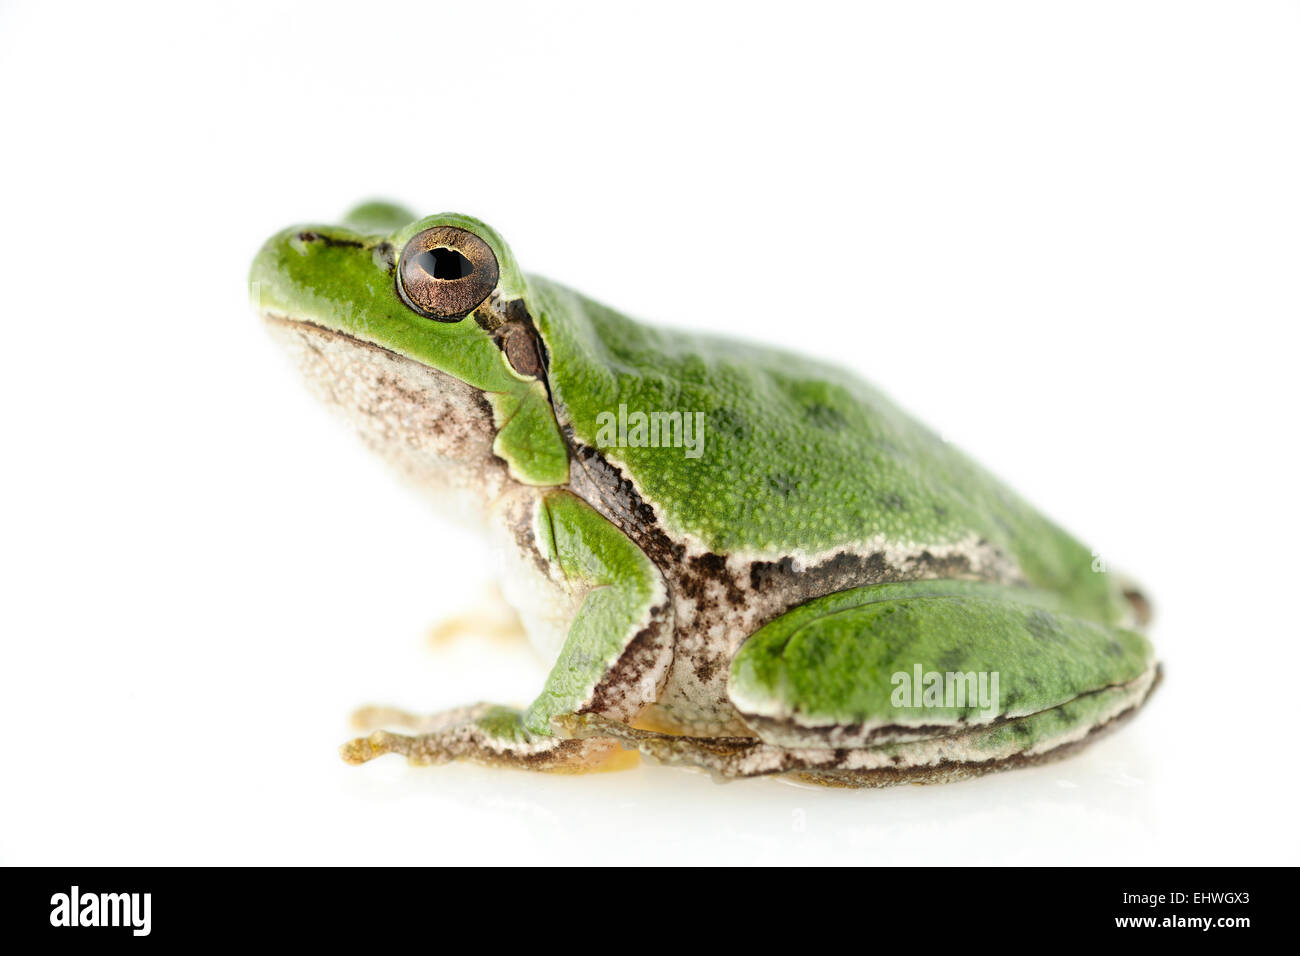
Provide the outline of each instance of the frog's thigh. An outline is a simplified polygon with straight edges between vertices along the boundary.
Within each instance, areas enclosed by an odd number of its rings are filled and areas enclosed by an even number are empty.
[[[416,737],[382,732],[346,744],[343,756],[351,762],[362,762],[384,753],[400,753],[417,762],[436,763],[460,759],[541,769],[577,768],[596,762],[614,747],[608,738],[565,739],[554,735],[554,718],[566,715],[596,715],[614,722],[629,721],[657,697],[669,670],[673,649],[672,617],[666,587],[658,570],[635,544],[576,495],[556,490],[541,497],[535,519],[542,555],[559,569],[569,586],[585,594],[540,696],[523,712],[487,705],[470,707],[448,719],[435,716],[436,729]]]
[[[733,660],[728,689],[733,705],[764,742],[784,747],[874,748],[965,734],[1045,712],[1056,712],[1055,721],[1020,722],[1016,750],[1037,750],[1056,740],[1062,744],[1111,718],[1108,709],[1085,706],[1079,700],[1115,688],[1129,688],[1123,699],[1149,687],[1156,673],[1152,645],[1137,632],[1069,615],[1050,596],[1028,589],[965,581],[921,581],[869,586],[826,596],[794,609],[760,629],[745,642]],[[998,742],[977,734],[979,746],[960,755],[949,747],[949,759],[993,760]]]

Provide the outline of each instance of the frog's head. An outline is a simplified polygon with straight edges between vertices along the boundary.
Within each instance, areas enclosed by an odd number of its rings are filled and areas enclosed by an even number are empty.
[[[453,213],[417,218],[402,207],[374,201],[355,208],[339,225],[305,224],[284,229],[266,242],[253,263],[250,279],[256,306],[267,319],[311,324],[393,352],[468,381],[474,377],[474,363],[485,358],[499,359],[491,332],[506,321],[509,304],[522,299],[526,284],[508,247],[493,229],[473,218]]]
[[[307,224],[287,228],[268,239],[253,262],[250,278],[253,303],[276,335],[295,354],[315,391],[348,414],[370,444],[383,452],[423,485],[431,478],[469,487],[503,480],[505,473],[531,484],[558,484],[567,479],[567,455],[557,430],[545,386],[545,351],[524,303],[526,283],[509,248],[494,230],[473,218],[453,213],[418,218],[396,205],[374,202],[357,207],[338,225]]]

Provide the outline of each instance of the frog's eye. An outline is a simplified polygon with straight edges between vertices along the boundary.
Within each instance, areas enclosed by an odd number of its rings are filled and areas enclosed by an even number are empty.
[[[398,285],[404,301],[421,315],[440,321],[457,321],[479,306],[495,288],[499,275],[498,261],[490,246],[478,236],[464,229],[448,226],[429,228],[411,238],[402,251],[398,271]]]

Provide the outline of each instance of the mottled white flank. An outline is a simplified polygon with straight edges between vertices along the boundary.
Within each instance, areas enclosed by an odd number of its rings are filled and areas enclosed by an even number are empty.
[[[673,588],[677,630],[677,657],[660,701],[646,716],[647,725],[680,733],[700,735],[753,735],[753,729],[740,718],[728,694],[730,661],[743,642],[757,629],[794,606],[820,594],[801,593],[801,582],[754,591],[749,573],[756,559],[731,557],[726,561],[726,576],[706,582],[695,576],[692,590],[678,586],[683,575],[679,569],[664,569]],[[882,580],[895,581],[922,579],[928,575],[922,554],[941,561],[955,556],[966,559],[969,578],[1001,583],[1016,583],[1022,580],[1016,565],[1000,552],[973,539],[951,544],[901,544],[874,539],[861,543],[803,556],[805,572],[843,554],[867,558],[883,553],[885,566]],[[876,582],[846,579],[825,592]],[[728,596],[740,594],[738,602]]]

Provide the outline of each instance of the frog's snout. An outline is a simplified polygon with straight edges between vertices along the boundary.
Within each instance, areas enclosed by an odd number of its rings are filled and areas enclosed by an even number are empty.
[[[345,227],[303,224],[283,229],[266,240],[254,259],[249,272],[250,304],[259,315],[323,322],[328,316],[367,306],[372,276],[393,269],[392,247]]]

